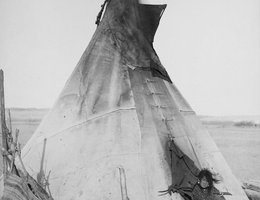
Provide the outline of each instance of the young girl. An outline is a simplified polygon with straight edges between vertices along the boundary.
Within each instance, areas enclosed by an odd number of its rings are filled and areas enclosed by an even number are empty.
[[[194,187],[192,192],[192,196],[193,200],[225,200],[225,199],[221,193],[215,188],[213,184],[217,182],[219,182],[215,179],[214,179],[212,174],[209,170],[205,169],[201,170],[198,176],[198,182]]]

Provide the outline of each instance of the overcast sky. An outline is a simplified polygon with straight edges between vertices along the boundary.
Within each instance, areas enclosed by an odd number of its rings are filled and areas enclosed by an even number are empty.
[[[155,38],[155,49],[173,81],[193,108],[198,114],[217,115],[260,115],[260,0],[181,0],[157,1],[153,2],[164,2],[168,4]],[[86,47],[95,29],[95,18],[104,0],[0,0],[0,68],[4,69],[5,75],[6,106],[11,107],[51,107],[61,91],[67,79],[73,70]]]

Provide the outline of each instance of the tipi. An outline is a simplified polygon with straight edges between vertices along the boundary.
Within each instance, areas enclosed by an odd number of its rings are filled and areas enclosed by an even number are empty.
[[[167,5],[140,5],[137,0],[106,0],[107,6],[101,22],[97,21],[98,26],[92,39],[53,107],[44,119],[32,137],[22,151],[22,158],[28,172],[39,182],[49,175],[50,192],[55,200],[158,200],[183,199],[178,193],[160,196],[158,191],[166,189],[170,186],[176,177],[172,177],[171,162],[168,147],[169,137],[174,139],[176,146],[193,161],[197,168],[208,168],[218,174],[221,180],[216,187],[220,190],[230,192],[232,196],[226,196],[226,199],[235,200],[247,200],[246,196],[217,147],[206,130],[202,126],[195,113],[171,81],[165,69],[162,65],[153,47],[153,39],[162,14]]]

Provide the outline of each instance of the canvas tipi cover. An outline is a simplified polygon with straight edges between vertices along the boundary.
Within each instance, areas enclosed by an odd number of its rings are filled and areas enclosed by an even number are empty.
[[[216,186],[221,190],[230,192],[233,196],[227,196],[226,199],[239,200],[246,200],[247,198],[236,179],[233,175],[220,152],[208,133],[201,125],[194,112],[171,81],[165,69],[162,65],[152,45],[155,33],[161,17],[166,5],[140,5],[137,0],[109,0],[103,17],[91,41],[53,107],[44,119],[35,133],[23,149],[22,154],[24,164],[29,173],[39,181],[49,175],[50,192],[55,200],[157,200],[182,199],[179,194],[159,196],[158,191],[167,189],[174,179],[172,175],[168,147],[169,136],[174,137],[175,143],[185,155],[192,159],[199,169],[206,167],[218,174],[222,181]]]

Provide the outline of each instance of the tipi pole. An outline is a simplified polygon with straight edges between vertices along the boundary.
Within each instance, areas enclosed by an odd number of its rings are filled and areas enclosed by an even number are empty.
[[[5,107],[4,90],[4,74],[2,68],[0,71],[0,107],[1,127],[1,131],[0,129],[2,136],[2,148],[3,160],[2,158],[3,164],[3,174],[5,177],[7,170],[7,161],[5,155],[4,157],[4,152],[7,151],[8,151],[7,138],[8,131],[7,130],[5,119]]]

